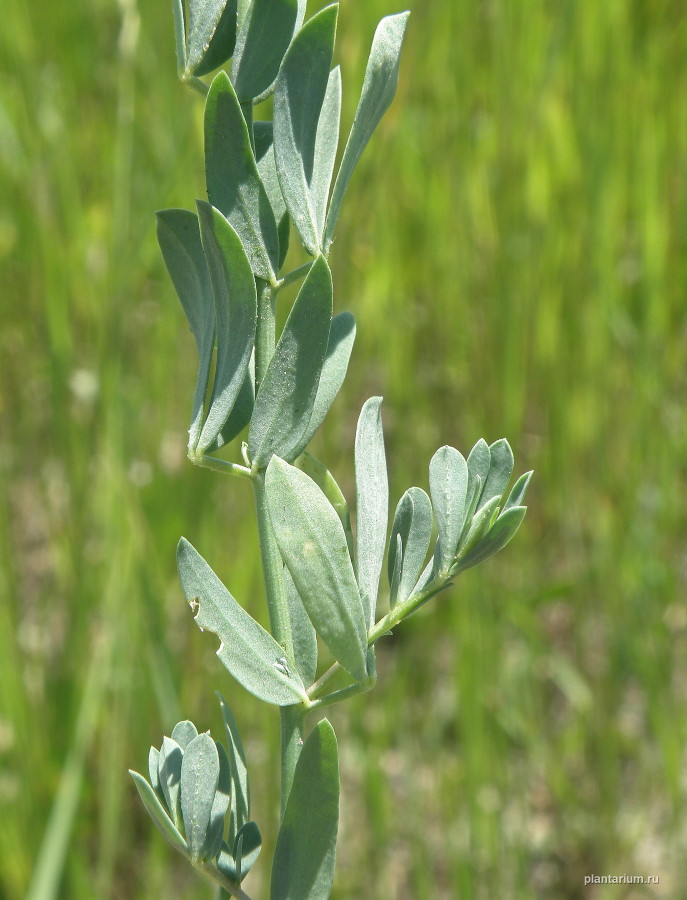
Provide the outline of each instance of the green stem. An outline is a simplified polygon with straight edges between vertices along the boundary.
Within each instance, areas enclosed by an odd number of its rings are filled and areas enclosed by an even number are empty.
[[[231,896],[239,900],[252,900],[242,889],[241,886],[231,881],[210,862],[203,861],[195,864],[195,867],[211,878],[215,883],[221,887]]]
[[[308,273],[312,266],[314,261],[310,260],[288,273],[281,279],[278,282],[275,289],[275,293],[279,291],[303,277]]]
[[[196,455],[189,452],[188,457],[193,464],[199,467],[205,468],[225,474],[230,474],[242,477],[251,478],[251,473],[249,468],[215,457],[203,455]]]

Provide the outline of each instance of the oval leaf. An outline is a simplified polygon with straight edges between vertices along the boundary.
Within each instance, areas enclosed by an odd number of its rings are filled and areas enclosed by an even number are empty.
[[[176,724],[172,732],[171,737],[184,751],[188,745],[198,734],[196,727],[192,722],[185,720]]]
[[[270,900],[326,900],[330,895],[334,875],[339,812],[339,786],[338,753],[336,738],[330,723],[325,719],[319,723],[307,738],[297,764],[293,783],[276,843],[271,882]]]
[[[371,626],[374,622],[377,597],[385,549],[388,520],[388,484],[383,431],[381,417],[382,397],[372,397],[364,404],[358,421],[355,444],[356,514],[356,547],[357,579],[363,601],[366,622]]]
[[[178,570],[185,594],[195,614],[195,621],[202,630],[208,629],[218,635],[221,642],[217,654],[224,666],[247,690],[266,702],[281,706],[291,705],[307,700],[303,685],[297,673],[287,673],[283,664],[283,648],[237,602],[206,562],[189,542],[182,538],[177,549]]]
[[[275,81],[282,61],[292,39],[298,16],[298,0],[251,0],[241,25],[232,62],[232,79],[238,98],[245,103],[265,94]]]
[[[259,468],[266,467],[273,453],[291,461],[298,453],[311,418],[329,339],[332,307],[332,283],[330,269],[323,257],[319,257],[311,267],[292,308],[256,398],[248,439],[249,452],[253,465]]]
[[[482,494],[480,503],[484,504],[495,496],[500,498],[504,493],[510,479],[515,464],[511,447],[506,439],[501,439],[490,445],[490,466]]]
[[[189,437],[189,450],[195,449],[200,435],[204,413],[204,405],[212,359],[215,329],[215,307],[210,276],[201,241],[198,218],[193,212],[180,209],[170,209],[157,212],[157,236],[162,255],[196,341],[199,355],[199,365]]]
[[[228,76],[222,70],[214,79],[206,100],[204,125],[205,135],[205,161],[208,196],[210,203],[224,215],[238,234],[255,275],[271,283],[275,281],[279,255],[279,242],[275,217],[257,168],[246,123],[240,105]]]
[[[491,456],[488,445],[484,439],[480,438],[471,450],[467,460],[469,476],[469,483],[468,496],[471,505],[474,500],[475,509],[478,507],[483,487],[488,476],[491,463]],[[475,486],[479,477],[480,483],[479,495],[474,498]]]
[[[436,559],[441,572],[447,572],[453,562],[465,522],[468,481],[468,467],[465,459],[454,447],[444,446],[435,453],[430,462],[429,471],[430,491],[439,534]]]
[[[345,379],[356,333],[355,319],[351,313],[343,312],[332,318],[326,354],[323,363],[309,424],[298,445],[293,452],[299,456],[308,445],[325,418]]]
[[[355,679],[361,681],[366,679],[367,627],[342,525],[337,514],[320,489],[307,475],[275,456],[266,470],[266,486],[268,508],[279,548],[310,619],[316,630],[335,658]]]
[[[403,495],[396,509],[389,546],[388,565],[389,581],[393,584],[398,552],[398,543],[395,538],[401,538],[402,560],[398,577],[398,584],[395,596],[395,602],[402,602],[410,596],[422,570],[430,543],[433,524],[432,506],[430,499],[424,491],[418,487],[412,487]]]
[[[181,805],[186,839],[193,862],[200,859],[205,848],[211,814],[219,779],[220,766],[218,752],[214,741],[208,733],[203,733],[196,736],[189,744],[184,753],[181,771]]]
[[[310,19],[295,37],[283,61],[276,85],[274,99],[274,146],[277,171],[286,205],[306,250],[314,256],[320,251],[322,240],[317,211],[312,191],[315,154],[319,119],[329,79],[339,5],[335,4],[325,8]]]
[[[376,29],[366,69],[361,96],[336,180],[332,196],[324,240],[325,253],[329,250],[343,198],[354,170],[374,130],[391,103],[396,91],[401,50],[409,13],[405,12],[383,18]]]
[[[232,411],[245,382],[255,339],[257,314],[257,297],[254,276],[239,237],[222,213],[203,202],[198,202],[198,210],[202,240],[213,287],[217,341],[217,359],[210,407],[198,443],[198,449],[201,454],[216,442]]]

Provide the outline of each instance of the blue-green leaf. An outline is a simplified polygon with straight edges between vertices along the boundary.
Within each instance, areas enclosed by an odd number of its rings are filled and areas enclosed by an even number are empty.
[[[217,341],[217,360],[210,406],[198,443],[198,449],[201,453],[215,443],[229,417],[245,381],[255,340],[257,313],[257,297],[254,276],[239,237],[223,214],[206,203],[198,201],[198,210],[202,240],[213,287]]]
[[[432,505],[426,493],[418,487],[413,487],[406,491],[398,504],[394,519],[389,546],[388,569],[390,584],[393,584],[398,552],[398,544],[396,537],[401,538],[402,554],[402,562],[394,602],[402,602],[410,596],[422,570],[430,543],[433,524]]]
[[[280,222],[286,211],[286,206],[277,174],[273,143],[273,126],[271,122],[258,121],[254,123],[255,155],[259,174],[273,210],[276,222]]]
[[[521,506],[531,479],[533,472],[529,471],[518,478],[510,492],[506,502],[503,507],[504,511],[516,506]]]
[[[259,856],[262,844],[262,840],[259,828],[255,822],[249,821],[243,826],[232,843],[233,849],[225,842],[222,846],[222,851],[217,862],[217,866],[222,873],[233,882],[240,883],[247,875]]]
[[[316,218],[317,232],[321,243],[325,227],[328,201],[338,146],[339,138],[342,90],[340,69],[337,65],[330,73],[317,127],[314,155],[313,171],[310,186]]]
[[[468,467],[465,459],[454,447],[445,446],[436,451],[430,462],[429,470],[430,492],[438,529],[437,560],[439,571],[447,572],[454,559],[465,521],[468,480]]]
[[[250,422],[254,405],[255,390],[254,381],[254,353],[252,353],[247,372],[232,410],[217,439],[217,448],[221,448],[232,441]]]
[[[283,574],[285,590],[289,612],[295,660],[299,672],[305,686],[309,687],[315,680],[317,668],[318,652],[317,638],[315,630],[309,618],[299,594],[288,569],[284,565]]]
[[[325,418],[344,381],[355,339],[356,329],[354,317],[350,312],[343,312],[332,318],[326,353],[323,363],[309,424],[293,454],[300,455],[310,442]]]
[[[171,737],[184,751],[188,745],[198,734],[196,727],[191,721],[186,720],[177,723],[172,731]]]
[[[268,467],[266,475],[266,487],[268,506],[278,546],[310,619],[316,630],[335,658],[358,681],[366,680],[367,627],[343,528],[337,514],[319,487],[304,473],[275,456]]]
[[[160,800],[164,803],[164,794],[163,794],[159,779],[159,752],[156,747],[151,746],[149,751],[148,766],[150,782],[153,789]]]
[[[233,87],[226,73],[221,70],[214,79],[207,97],[205,109],[205,163],[209,202],[226,217],[240,238],[254,274],[271,283],[275,281],[279,255],[279,245],[276,220],[257,168],[246,123]]]
[[[160,785],[168,811],[177,828],[181,827],[182,818],[179,792],[183,754],[183,749],[173,740],[165,735],[158,758],[159,766],[158,772]]]
[[[211,814],[219,779],[220,764],[217,748],[214,741],[208,733],[197,734],[184,750],[181,772],[181,788],[180,792],[184,829],[189,850],[193,861],[202,858],[206,845]]]
[[[506,489],[512,473],[514,464],[513,454],[507,439],[500,439],[490,445],[490,467],[481,497],[481,505],[496,496],[501,497]]]
[[[390,588],[390,596],[389,598],[390,608],[395,607],[398,597],[398,590],[400,583],[402,571],[403,555],[403,544],[401,534],[397,532],[394,539],[393,530],[389,546],[388,561],[388,573]]]
[[[314,256],[321,250],[322,234],[318,225],[318,214],[312,191],[315,152],[319,119],[328,84],[336,29],[338,5],[334,4],[325,8],[311,18],[295,37],[283,61],[276,85],[274,100],[274,145],[277,170],[287,207],[306,250]]]
[[[351,559],[354,555],[350,514],[348,504],[342,491],[332,474],[323,463],[306,450],[296,459],[294,464],[311,478],[320,488],[338,515],[345,533]]]
[[[129,774],[132,776],[140,797],[147,811],[160,831],[173,847],[183,854],[188,857],[188,850],[184,840],[160,802],[154,790],[148,783],[145,778],[135,771],[129,770]]]
[[[221,743],[215,741],[219,762],[219,772],[218,783],[212,807],[206,843],[203,849],[203,857],[209,859],[215,859],[220,852],[224,835],[226,815],[231,802],[232,786],[231,772],[227,753]]]
[[[189,4],[190,21],[188,57],[186,64],[187,71],[198,76],[204,75],[216,69],[232,56],[236,40],[237,0],[192,0]]]
[[[232,807],[229,838],[232,845],[239,830],[248,821],[250,814],[250,792],[246,759],[237,723],[228,705],[222,696],[218,693],[228,744],[232,787],[231,793],[232,799]]]
[[[385,549],[388,520],[388,484],[381,411],[382,397],[372,397],[363,405],[358,421],[355,444],[356,514],[356,547],[357,579],[363,601],[366,622],[369,628],[374,622],[377,597]]]
[[[189,449],[195,449],[201,431],[204,414],[204,403],[212,360],[215,329],[215,307],[210,277],[201,241],[198,218],[193,212],[180,209],[169,209],[157,212],[157,236],[164,260],[196,341],[199,355],[199,365],[196,390],[193,404],[192,421],[189,431]]]
[[[492,556],[504,547],[514,536],[523,521],[527,508],[522,506],[512,506],[501,513],[482,540],[477,543],[474,548],[459,560],[455,568],[457,572],[467,569],[483,561]]]
[[[495,517],[498,513],[500,498],[499,496],[494,496],[481,507],[472,518],[466,537],[462,539],[458,554],[458,561],[461,562],[479,543],[484,538],[494,522]]]
[[[409,13],[405,12],[383,18],[376,29],[365,74],[361,96],[333,190],[324,239],[325,253],[329,249],[345,192],[353,172],[374,130],[391,103],[396,91],[401,50]]]
[[[338,753],[336,738],[330,723],[325,719],[319,723],[307,738],[297,764],[293,783],[276,843],[271,882],[270,900],[327,900],[330,895],[334,875],[339,812],[339,786]]]
[[[473,447],[467,459],[469,478],[468,499],[470,504],[474,500],[475,510],[479,505],[482,491],[488,476],[491,463],[491,456],[488,445],[484,439],[480,438]],[[478,477],[480,486],[478,496],[474,499],[474,493]]]
[[[182,538],[179,543],[177,553],[178,570],[185,594],[195,614],[195,621],[202,630],[208,629],[218,635],[221,642],[217,654],[224,666],[246,689],[262,700],[281,706],[291,705],[308,699],[298,673],[287,673],[283,664],[283,648],[237,602],[206,562],[189,542]]]
[[[312,266],[298,294],[256,397],[248,441],[249,454],[253,465],[261,468],[266,466],[274,453],[291,461],[300,451],[302,440],[311,419],[330,333],[332,306],[332,285],[331,274],[324,258],[319,256]]]
[[[232,62],[232,79],[237,95],[243,103],[268,94],[278,74],[280,65],[292,39],[296,25],[298,12],[298,0],[250,0],[236,40],[236,46]]]

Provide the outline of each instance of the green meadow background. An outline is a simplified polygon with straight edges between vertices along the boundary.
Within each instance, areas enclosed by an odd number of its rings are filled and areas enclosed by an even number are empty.
[[[478,437],[509,437],[519,470],[536,469],[525,526],[505,552],[462,578],[379,647],[380,680],[375,692],[331,711],[342,753],[343,810],[335,900],[454,900],[681,897],[686,895],[687,567],[687,11],[680,0],[551,3],[547,0],[420,0],[413,8],[397,99],[355,174],[332,252],[337,308],[354,312],[359,333],[349,378],[314,446],[352,497],[352,447],[357,414],[367,396],[383,393],[393,505],[409,484],[427,485],[427,462],[443,442],[467,452]],[[167,0],[9,0],[3,5],[0,55],[0,896],[9,900],[209,899],[215,895],[163,842],[141,809],[126,768],[145,769],[148,749],[185,716],[219,735],[218,688],[235,708],[251,758],[254,813],[270,846],[275,837],[278,716],[232,683],[215,658],[216,640],[195,628],[175,576],[175,544],[182,533],[199,548],[255,616],[265,619],[249,490],[243,482],[193,468],[184,458],[196,352],[156,246],[153,211],[203,196],[202,100],[176,81],[171,12]],[[351,122],[375,23],[396,8],[389,0],[342,2],[337,56],[343,67],[345,125]],[[658,887],[583,887],[590,874],[660,876]],[[245,885],[256,900],[266,896],[269,866],[258,864]]]

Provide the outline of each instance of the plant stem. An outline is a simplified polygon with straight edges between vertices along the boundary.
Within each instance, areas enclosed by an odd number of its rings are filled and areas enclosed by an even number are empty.
[[[189,458],[196,466],[213,470],[225,474],[230,474],[242,477],[251,478],[251,471],[246,467],[218,458],[210,456],[189,454]]]
[[[275,293],[293,283],[306,275],[309,271],[313,264],[313,260],[310,260],[285,275],[284,277],[279,280],[275,289]]]
[[[277,642],[282,646],[289,665],[295,668],[295,662],[290,619],[283,578],[283,563],[275,538],[268,510],[265,489],[265,470],[260,470],[254,473],[253,479],[258,529],[271,633]],[[299,706],[280,707],[281,729],[281,812],[283,816],[303,742],[305,710]],[[256,338],[256,392],[264,377],[275,348],[275,297],[270,285],[263,283],[258,295],[258,314]]]
[[[208,876],[232,896],[238,900],[252,900],[242,889],[241,886],[231,881],[210,862],[201,862],[195,864],[196,868]]]

